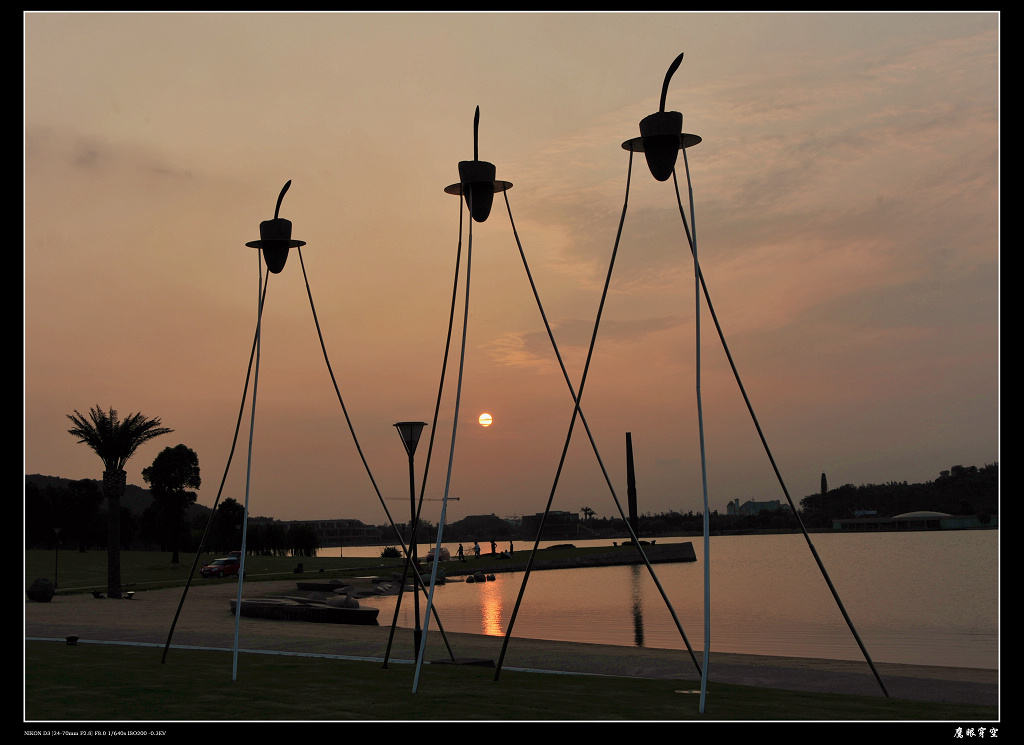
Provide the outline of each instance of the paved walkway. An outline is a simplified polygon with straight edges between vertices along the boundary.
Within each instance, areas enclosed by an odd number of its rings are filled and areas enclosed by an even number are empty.
[[[25,638],[62,639],[71,634],[79,635],[81,644],[106,641],[164,645],[182,595],[182,589],[140,591],[130,600],[98,600],[89,595],[58,595],[49,603],[25,602]],[[501,667],[512,669],[680,679],[699,687],[700,676],[689,652],[511,638]],[[710,653],[709,680],[713,681],[792,690],[884,696],[866,662]],[[391,619],[382,620],[380,626],[359,626],[243,618],[240,622],[239,649],[380,659],[384,658]],[[999,705],[999,671],[991,670],[876,663],[877,670],[892,698]],[[174,630],[172,645],[233,649],[234,626],[228,603],[238,594],[235,583],[208,585],[197,583],[190,588]],[[504,637],[448,633],[448,643],[457,660],[498,660]],[[245,586],[245,598],[295,592],[295,579],[285,581],[252,583]],[[410,629],[397,630],[390,657],[396,664],[415,660]],[[450,661],[448,648],[432,622],[426,652],[427,661]]]

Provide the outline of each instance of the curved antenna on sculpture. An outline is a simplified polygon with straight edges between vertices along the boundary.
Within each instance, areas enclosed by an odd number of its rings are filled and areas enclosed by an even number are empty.
[[[667,72],[663,83],[659,111],[663,112],[665,111],[667,92],[671,78],[680,65],[684,57],[684,53],[680,53],[670,66]]]
[[[277,200],[277,202],[275,210],[274,219],[279,219],[279,213],[280,209],[283,199],[291,184],[291,180],[288,180],[282,189]],[[664,92],[663,94],[663,103],[664,101]],[[667,79],[666,84],[667,86]]]
[[[474,118],[474,161],[479,161],[478,152],[478,137],[480,114],[479,106],[476,106]]]

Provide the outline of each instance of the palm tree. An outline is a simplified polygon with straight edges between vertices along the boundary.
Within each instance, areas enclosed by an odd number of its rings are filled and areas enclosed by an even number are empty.
[[[76,425],[67,431],[90,447],[104,461],[103,491],[108,503],[108,570],[107,591],[108,597],[121,598],[120,553],[120,501],[125,491],[126,479],[125,464],[142,444],[156,437],[174,431],[163,427],[159,418],[148,419],[140,413],[131,414],[121,422],[113,407],[106,413],[96,406],[90,410],[88,420],[77,410],[67,417]]]

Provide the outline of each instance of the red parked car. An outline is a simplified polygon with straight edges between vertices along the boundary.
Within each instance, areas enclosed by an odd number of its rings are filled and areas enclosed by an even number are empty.
[[[203,578],[218,577],[237,576],[240,566],[240,559],[236,556],[229,556],[231,557],[217,559],[210,564],[201,568],[200,573]]]

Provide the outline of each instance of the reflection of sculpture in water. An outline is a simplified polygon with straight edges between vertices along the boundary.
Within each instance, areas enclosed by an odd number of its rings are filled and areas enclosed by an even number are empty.
[[[634,644],[638,647],[644,647],[644,635],[642,605],[642,586],[641,584],[643,577],[640,565],[630,565],[631,579],[632,601],[632,608],[634,631]]]

